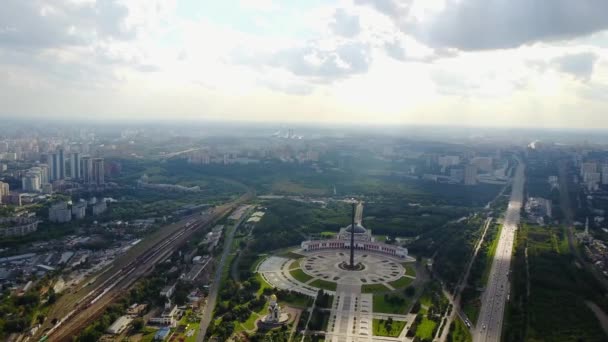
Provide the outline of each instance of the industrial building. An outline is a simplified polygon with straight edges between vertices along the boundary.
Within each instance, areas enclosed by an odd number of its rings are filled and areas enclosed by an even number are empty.
[[[113,324],[105,331],[110,334],[114,335],[118,335],[122,333],[129,325],[133,320],[134,319],[127,315],[119,317],[115,322],[114,320]]]

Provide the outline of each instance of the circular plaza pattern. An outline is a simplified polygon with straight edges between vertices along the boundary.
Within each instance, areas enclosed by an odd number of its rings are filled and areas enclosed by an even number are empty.
[[[255,270],[271,287],[293,291],[314,297],[320,289],[333,294],[339,287],[354,289],[360,289],[372,286],[380,286],[375,288],[391,290],[403,287],[405,283],[409,283],[406,278],[415,279],[415,275],[407,274],[403,262],[415,262],[413,258],[407,256],[406,260],[381,253],[362,251],[355,253],[355,263],[362,266],[361,270],[354,271],[341,268],[340,264],[349,262],[349,250],[329,250],[309,251],[295,250],[291,257],[272,255],[263,260]],[[302,256],[294,259],[294,255]]]
[[[340,267],[340,264],[349,262],[349,251],[344,251],[330,250],[326,251],[307,252],[304,258],[299,260],[302,271],[313,278],[342,284],[355,285],[378,284],[395,281],[401,278],[405,273],[404,267],[395,259],[382,254],[363,252],[359,252],[355,254],[355,264],[359,263],[363,266],[361,270],[346,270]]]

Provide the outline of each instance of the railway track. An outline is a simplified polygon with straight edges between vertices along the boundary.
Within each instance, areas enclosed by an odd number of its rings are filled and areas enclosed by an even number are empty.
[[[253,194],[249,192],[230,203],[216,207],[207,216],[189,221],[173,235],[154,244],[128,264],[115,272],[86,295],[75,303],[74,308],[41,337],[39,341],[71,341],[72,337],[102,314],[109,305],[121,296],[140,278],[146,275],[159,263],[166,259],[174,250],[185,242],[197,230],[215,223],[239,205],[250,199]]]

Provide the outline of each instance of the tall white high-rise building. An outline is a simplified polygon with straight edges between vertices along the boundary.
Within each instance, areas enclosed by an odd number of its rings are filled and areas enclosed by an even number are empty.
[[[103,185],[105,182],[105,172],[104,159],[102,158],[97,158],[93,159],[93,183],[97,184],[98,185]]]
[[[42,185],[47,184],[48,184],[50,180],[49,173],[49,166],[46,164],[39,164],[38,167],[40,169],[41,183]]]
[[[2,203],[2,198],[9,195],[9,189],[10,191],[9,184],[0,181],[0,203]]]
[[[65,162],[64,149],[62,148],[61,147],[58,151],[58,155],[59,161],[58,160],[59,166],[59,178],[57,179],[65,179],[65,174],[66,176],[65,169]]]
[[[34,171],[28,171],[22,178],[22,189],[23,191],[32,192],[39,192],[41,188],[40,179],[40,174]]]
[[[52,181],[58,180],[60,175],[59,160],[59,155],[56,153],[52,153],[48,155],[49,171],[49,180]]]
[[[85,183],[91,183],[93,179],[93,167],[92,158],[89,156],[83,156],[81,159],[82,178]]]
[[[72,179],[80,179],[81,177],[81,160],[80,153],[76,152],[70,155],[70,174]]]

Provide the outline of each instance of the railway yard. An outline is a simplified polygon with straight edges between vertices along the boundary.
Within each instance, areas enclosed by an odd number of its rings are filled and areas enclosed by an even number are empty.
[[[63,341],[68,341],[78,332],[102,314],[106,308],[126,292],[139,279],[153,270],[155,265],[167,259],[177,248],[185,243],[196,231],[210,227],[224,217],[238,206],[251,198],[252,193],[247,193],[232,202],[186,217],[178,222],[165,227],[115,261],[107,268],[91,278],[78,288],[60,298],[49,313],[49,318],[38,332],[34,340]]]

